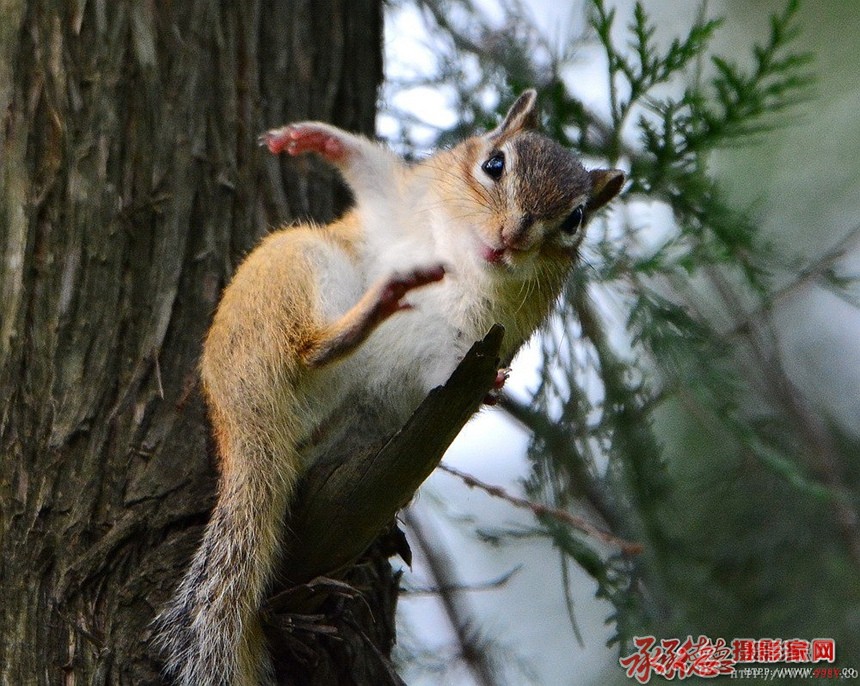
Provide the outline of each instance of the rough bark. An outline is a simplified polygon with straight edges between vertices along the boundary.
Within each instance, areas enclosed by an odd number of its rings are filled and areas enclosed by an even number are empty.
[[[381,0],[251,0],[234,4],[203,0],[183,2],[4,0],[0,5],[0,387],[0,599],[0,680],[3,684],[110,683],[158,683],[159,662],[149,645],[151,618],[175,586],[197,541],[213,500],[216,476],[195,369],[200,343],[221,290],[237,262],[267,228],[298,216],[329,220],[348,198],[327,170],[311,161],[289,162],[267,157],[256,146],[256,135],[265,128],[296,119],[323,119],[352,130],[372,132],[381,66]],[[376,583],[395,588],[391,573],[381,566]],[[389,625],[394,603],[383,611]]]

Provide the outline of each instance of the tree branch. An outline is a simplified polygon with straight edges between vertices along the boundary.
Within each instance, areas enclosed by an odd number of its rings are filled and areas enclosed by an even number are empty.
[[[548,506],[512,495],[499,486],[494,486],[483,482],[473,476],[444,464],[439,464],[440,469],[461,479],[468,487],[482,490],[491,496],[503,499],[515,507],[529,510],[538,518],[549,516],[609,545],[618,549],[628,555],[636,555],[642,553],[643,549],[642,544],[620,538],[595,526],[582,517],[574,515],[565,510]]]
[[[499,683],[497,671],[492,659],[492,653],[486,641],[482,637],[469,609],[467,599],[460,590],[454,564],[439,536],[434,535],[428,524],[422,520],[412,508],[404,514],[405,520],[417,543],[425,559],[434,583],[439,589],[439,597],[444,611],[455,633],[459,647],[459,655],[466,664],[475,680],[481,686],[495,686]]]
[[[285,577],[291,584],[301,584],[321,575],[335,575],[358,558],[412,497],[417,489],[438,464],[442,456],[468,419],[474,414],[494,382],[499,363],[499,351],[504,329],[496,324],[483,340],[475,344],[444,386],[434,389],[402,428],[378,451],[368,450],[345,461],[323,461],[312,466],[300,485],[295,505],[288,522],[291,539],[283,568]]]

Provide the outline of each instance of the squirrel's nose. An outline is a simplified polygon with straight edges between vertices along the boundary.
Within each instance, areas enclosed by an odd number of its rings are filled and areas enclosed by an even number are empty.
[[[534,216],[529,213],[525,213],[515,225],[510,230],[503,232],[503,238],[506,245],[510,248],[520,250],[528,249],[533,242],[530,231],[535,222]]]

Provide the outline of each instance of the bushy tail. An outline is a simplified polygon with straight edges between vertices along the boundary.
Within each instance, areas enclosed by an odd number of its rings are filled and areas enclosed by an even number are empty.
[[[185,686],[255,686],[272,682],[271,666],[258,616],[258,610],[278,557],[284,511],[293,486],[266,459],[250,460],[245,456],[243,474],[222,473],[218,502],[190,568],[180,585],[172,602],[157,618],[158,636],[157,643],[166,657],[166,670],[176,683]]]

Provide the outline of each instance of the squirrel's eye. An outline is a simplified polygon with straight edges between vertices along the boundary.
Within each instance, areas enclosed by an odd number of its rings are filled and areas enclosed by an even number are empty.
[[[494,180],[498,180],[501,176],[504,169],[504,153],[500,152],[494,152],[481,166],[482,170],[491,178]]]
[[[562,223],[560,229],[563,233],[572,235],[580,228],[584,220],[584,205],[578,205],[573,211]]]

